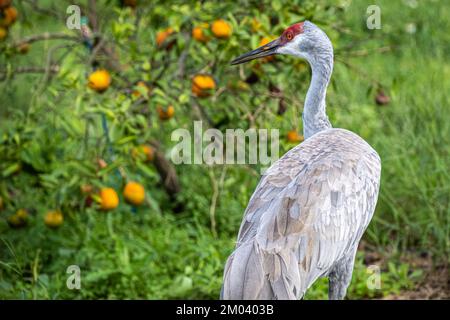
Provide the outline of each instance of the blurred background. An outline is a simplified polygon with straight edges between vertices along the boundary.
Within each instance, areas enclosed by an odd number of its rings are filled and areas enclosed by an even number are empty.
[[[0,299],[218,299],[225,260],[232,251],[245,207],[260,177],[260,165],[175,165],[170,161],[171,132],[182,127],[192,132],[194,120],[203,120],[203,128],[280,129],[280,156],[302,141],[301,112],[311,73],[306,62],[283,55],[231,68],[229,60],[276,37],[291,24],[308,19],[324,29],[335,48],[335,66],[327,97],[327,110],[333,126],[350,129],[368,141],[380,154],[383,166],[381,187],[377,210],[360,246],[348,299],[450,299],[448,271],[449,254],[450,132],[450,8],[446,0],[358,1],[345,0],[265,1],[177,1],[105,0],[77,1],[0,0]],[[323,278],[308,291],[305,299],[326,299],[328,283]],[[65,272],[71,264],[80,267],[81,289],[70,290],[65,283],[72,274]],[[368,5],[378,5],[381,15],[381,29],[367,28]],[[371,290],[366,283],[379,270],[382,287]]]

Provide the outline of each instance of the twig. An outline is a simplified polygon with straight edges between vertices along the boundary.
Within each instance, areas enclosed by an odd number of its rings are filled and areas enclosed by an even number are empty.
[[[206,123],[207,121],[209,127],[214,127],[214,124],[212,120],[204,109],[196,100],[197,99],[192,99],[192,103],[195,108],[198,112],[200,116],[200,120],[206,120]]]
[[[190,45],[191,41],[191,38],[189,34],[184,34],[184,36],[187,42],[185,47],[179,58],[178,63],[178,70],[177,77],[180,79],[184,78],[185,74],[186,59],[187,59],[189,52]]]
[[[28,3],[36,13],[37,12],[47,15],[50,15],[55,17],[59,19],[62,18],[62,15],[56,10],[52,8],[53,9],[49,9],[43,8],[37,5],[37,0],[21,0],[24,2]]]
[[[217,203],[218,202],[218,198],[220,194],[220,191],[223,187],[224,181],[226,174],[227,167],[223,166],[222,172],[218,183],[215,177],[213,169],[209,170],[209,174],[211,181],[213,189],[213,193],[211,201],[210,209],[210,213],[211,231],[214,237],[217,237],[216,222],[215,216]]]
[[[53,73],[58,73],[60,69],[59,65],[52,65],[49,67],[42,67],[32,66],[22,67],[18,67],[12,70],[11,73],[15,74],[22,73],[44,73],[48,70]],[[8,73],[8,70],[4,69],[0,69],[0,74],[4,74]]]
[[[77,41],[81,41],[79,37],[69,35],[65,33],[53,33],[45,32],[45,33],[29,36],[17,41],[12,45],[14,46],[18,46],[22,44],[26,43],[30,44],[37,41],[48,40],[55,40],[59,39]]]
[[[89,66],[90,65],[93,65],[96,57],[98,53],[102,48],[105,42],[104,38],[100,38],[99,42],[97,43],[91,52],[90,57],[88,61]]]
[[[39,93],[44,91],[45,87],[45,86],[48,82],[50,78],[51,73],[51,67],[53,64],[53,54],[58,50],[64,48],[72,47],[75,45],[71,44],[62,44],[50,48],[48,51],[47,56],[46,67],[43,81],[40,82],[40,86],[36,91],[39,95]]]
[[[130,40],[137,41],[138,37],[139,27],[140,22],[142,18],[141,10],[136,10],[134,25],[135,29],[135,32],[130,36]]]
[[[169,196],[172,201],[176,201],[177,194],[181,191],[181,187],[174,166],[166,159],[164,155],[160,150],[159,143],[155,141],[150,141],[150,144],[154,147],[155,151],[154,165],[158,172],[161,178],[161,181],[166,192]]]
[[[98,25],[97,15],[96,6],[96,0],[89,0],[88,3],[88,16],[91,27],[94,33],[98,33],[99,30]]]
[[[151,83],[152,86],[157,86],[157,83],[162,77],[165,73],[171,63],[175,62],[175,60],[170,60],[166,54],[163,58],[163,62],[161,66],[155,66],[155,69],[159,67],[161,68],[161,70],[153,80]],[[151,65],[153,65],[151,60]]]

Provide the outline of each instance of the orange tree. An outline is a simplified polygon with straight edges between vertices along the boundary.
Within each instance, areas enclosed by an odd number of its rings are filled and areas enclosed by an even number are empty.
[[[72,256],[74,247],[86,246],[91,234],[98,230],[100,239],[106,235],[113,239],[114,252],[120,255],[108,267],[94,259],[105,252],[103,247],[76,257],[85,268],[107,270],[95,273],[87,280],[98,285],[118,275],[114,268],[119,268],[128,282],[114,278],[119,283],[130,283],[135,286],[129,296],[141,296],[146,292],[151,296],[182,296],[183,292],[173,291],[165,279],[153,284],[151,289],[139,287],[144,284],[136,274],[131,275],[127,248],[112,230],[112,219],[118,219],[118,225],[127,225],[130,215],[114,216],[114,212],[178,212],[183,218],[194,216],[193,225],[206,229],[187,229],[186,237],[176,241],[187,242],[197,233],[207,247],[210,241],[200,235],[208,231],[223,245],[220,254],[210,254],[196,266],[206,280],[196,297],[214,297],[218,290],[222,265],[229,250],[247,200],[257,180],[258,166],[239,166],[173,165],[169,158],[172,131],[178,128],[192,129],[194,120],[203,121],[203,129],[280,128],[283,152],[302,139],[298,136],[302,98],[297,93],[301,87],[304,91],[309,75],[305,62],[284,56],[256,61],[243,66],[231,67],[228,63],[236,56],[279,34],[290,24],[306,19],[313,20],[326,30],[338,50],[340,46],[341,13],[346,7],[326,5],[328,1],[250,1],[217,2],[199,1],[106,1],[86,1],[81,4],[80,29],[69,30],[64,22],[69,17],[64,2],[11,1],[18,14],[15,24],[10,17],[1,31],[0,76],[2,89],[0,139],[0,194],[5,211],[2,228],[11,214],[22,208],[28,209],[27,219],[15,215],[10,221],[19,221],[18,226],[28,228],[28,244],[41,254],[45,272],[57,272],[61,266],[52,265],[55,246],[72,247],[61,251],[61,255]],[[169,278],[177,276],[178,287],[189,286],[188,276],[195,272],[178,257],[173,257],[174,268],[165,258]],[[113,295],[105,291],[80,293],[82,297],[127,297],[127,292],[118,283]],[[159,239],[140,235],[162,250],[179,251],[179,245],[166,249],[167,233],[155,231]],[[223,197],[227,197],[226,214],[215,215],[221,188]],[[52,227],[53,237],[41,238],[46,224]],[[200,259],[210,250],[219,250],[209,247],[194,256]],[[210,285],[208,275],[214,276],[214,284]],[[144,220],[149,228],[154,223]],[[11,239],[20,239],[14,234]]]
[[[55,21],[56,17],[67,18],[64,6],[56,4],[33,8],[20,3],[19,11],[21,18],[18,25],[9,27],[7,38],[2,41],[2,79],[11,89],[25,78],[36,81],[31,91],[25,90],[30,97],[28,104],[15,110],[11,108],[6,111],[10,125],[3,129],[1,170],[5,179],[22,170],[34,175],[36,184],[54,197],[52,207],[71,206],[78,201],[75,196],[83,184],[95,185],[96,189],[107,186],[119,188],[136,175],[153,186],[159,185],[181,210],[186,197],[178,195],[182,188],[178,178],[188,167],[175,169],[166,155],[171,146],[170,132],[179,127],[190,129],[194,120],[202,120],[204,129],[211,127],[220,129],[231,128],[270,127],[281,128],[282,135],[293,129],[299,132],[298,115],[301,101],[293,94],[308,74],[304,61],[291,60],[287,63],[278,57],[272,61],[258,61],[242,67],[230,67],[229,60],[247,49],[253,48],[269,37],[280,34],[286,26],[306,18],[328,22],[324,26],[337,44],[339,22],[335,14],[340,8],[327,6],[320,2],[305,2],[300,5],[289,5],[283,1],[229,3],[173,1],[169,6],[164,1],[142,2],[88,1],[81,9],[81,30],[70,30],[60,21]],[[153,166],[130,155],[133,150],[147,144],[157,151]],[[4,196],[8,202],[8,187],[6,179],[2,186]],[[19,56],[24,47],[31,51],[32,57]],[[44,73],[32,79],[27,73]],[[38,27],[41,22],[53,31]],[[43,52],[45,59],[37,58]]]

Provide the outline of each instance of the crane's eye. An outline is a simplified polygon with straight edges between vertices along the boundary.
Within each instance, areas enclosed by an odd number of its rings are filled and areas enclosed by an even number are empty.
[[[286,35],[287,40],[290,41],[293,39],[293,34],[290,32],[289,31]]]

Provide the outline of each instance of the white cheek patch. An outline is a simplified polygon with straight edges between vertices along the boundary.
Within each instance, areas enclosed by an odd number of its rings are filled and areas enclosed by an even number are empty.
[[[300,45],[303,38],[301,34],[296,36],[293,40],[287,43],[283,46],[278,49],[276,53],[296,56],[302,58],[306,58],[303,54],[300,49]]]

